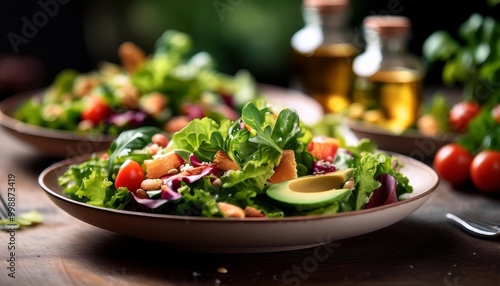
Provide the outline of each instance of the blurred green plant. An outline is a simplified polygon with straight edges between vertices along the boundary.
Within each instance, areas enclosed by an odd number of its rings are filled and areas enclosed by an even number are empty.
[[[500,0],[489,0],[487,1],[490,6],[494,6],[500,4]]]
[[[500,92],[500,23],[490,16],[484,17],[480,14],[474,13],[457,29],[459,39],[453,38],[449,32],[441,30],[435,32],[426,39],[423,44],[423,55],[428,64],[432,64],[439,61],[444,62],[442,73],[442,79],[445,84],[457,83],[462,84],[464,88],[463,92],[464,100],[473,100],[483,104],[495,93]],[[490,0],[490,3],[494,2],[498,3],[500,0]]]

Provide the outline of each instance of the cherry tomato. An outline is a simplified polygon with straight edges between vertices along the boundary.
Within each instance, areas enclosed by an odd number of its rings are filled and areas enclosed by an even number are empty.
[[[491,112],[493,117],[498,124],[500,124],[500,104],[497,105],[493,108]]]
[[[334,138],[315,137],[312,141],[309,142],[308,147],[308,151],[316,158],[320,160],[333,162],[334,159],[340,144],[338,140]]]
[[[121,165],[115,180],[115,186],[118,190],[119,187],[125,187],[131,192],[136,192],[140,188],[141,184],[145,177],[143,169],[140,164],[135,161],[131,160],[127,160]]]
[[[481,191],[487,193],[500,193],[500,151],[485,150],[478,153],[474,158],[471,165],[470,170],[471,178],[474,185],[477,188]]]
[[[81,116],[82,120],[86,120],[90,121],[95,125],[97,125],[109,116],[113,112],[109,106],[102,98],[96,96],[92,96],[89,100],[85,108],[82,112]]]
[[[469,122],[480,112],[481,107],[477,103],[466,101],[455,104],[450,111],[449,119],[451,126],[453,130],[460,133],[464,133],[467,131]]]
[[[469,151],[460,145],[453,143],[445,145],[438,150],[434,158],[433,165],[438,175],[444,180],[456,187],[462,185],[468,181],[470,176],[469,175],[470,167],[473,157]]]

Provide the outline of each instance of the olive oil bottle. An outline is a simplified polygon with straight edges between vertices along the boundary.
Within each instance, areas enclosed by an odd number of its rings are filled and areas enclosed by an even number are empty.
[[[423,99],[423,68],[419,59],[406,51],[406,38],[411,25],[408,18],[400,16],[370,16],[365,18],[364,23],[365,38],[367,44],[364,52],[354,59],[353,70],[356,77],[354,82],[352,95],[353,101],[360,104],[367,110],[374,110],[379,111],[380,117],[374,116],[366,120],[381,124],[394,132],[401,132],[415,123],[418,118],[420,105]]]
[[[292,38],[291,44],[292,48],[292,68],[295,81],[300,89],[320,102],[326,112],[337,112],[346,108],[350,103],[353,80],[352,63],[359,50],[352,43],[351,38],[344,28],[344,22],[348,6],[348,0],[304,0],[304,16],[306,24],[304,28],[298,31]]]

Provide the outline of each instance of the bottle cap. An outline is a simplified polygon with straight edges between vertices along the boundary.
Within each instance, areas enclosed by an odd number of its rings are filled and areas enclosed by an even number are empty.
[[[349,0],[304,0],[304,5],[307,7],[316,8],[319,12],[323,13],[328,13],[337,12],[341,10],[344,10],[349,4]]]
[[[370,29],[376,31],[379,35],[383,35],[387,36],[405,34],[411,27],[411,23],[408,17],[402,16],[377,16],[368,16],[364,18],[363,24],[366,29]]]

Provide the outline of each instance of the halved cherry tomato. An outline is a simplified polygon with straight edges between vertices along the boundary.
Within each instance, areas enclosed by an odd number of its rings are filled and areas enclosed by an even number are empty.
[[[473,157],[469,151],[460,145],[454,143],[450,143],[440,148],[435,155],[433,163],[434,168],[438,175],[444,180],[448,182],[453,186],[457,187],[466,183],[469,179],[469,173],[471,164]]]
[[[118,190],[119,187],[125,187],[131,192],[136,192],[140,187],[142,182],[145,178],[144,170],[140,164],[135,161],[131,160],[127,160],[121,165],[115,180],[115,186]]]
[[[112,112],[112,110],[106,102],[100,97],[96,96],[92,96],[88,101],[86,106],[81,115],[82,120],[86,120],[91,121],[94,125],[98,125],[100,123],[109,116]]]
[[[469,122],[480,112],[481,108],[477,103],[466,101],[455,104],[450,111],[449,118],[450,123],[453,130],[460,133],[465,133],[468,128]]]
[[[500,151],[485,150],[478,153],[474,158],[470,167],[470,172],[472,181],[475,187],[481,191],[487,193],[500,193]]]
[[[316,137],[308,144],[308,150],[313,156],[319,160],[333,162],[334,159],[340,144],[338,140],[334,138]]]

